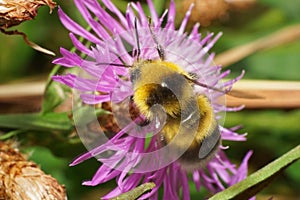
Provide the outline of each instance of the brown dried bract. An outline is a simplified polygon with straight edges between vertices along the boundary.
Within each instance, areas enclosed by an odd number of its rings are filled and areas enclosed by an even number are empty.
[[[5,29],[19,24],[24,21],[33,19],[37,14],[37,10],[40,6],[47,5],[50,7],[50,13],[56,5],[56,3],[51,0],[0,0],[0,28]]]
[[[0,0],[0,32],[1,32],[8,35],[21,35],[26,43],[27,44],[34,49],[49,55],[56,56],[53,52],[42,47],[41,47],[33,42],[30,41],[25,33],[17,31],[18,30],[7,31],[6,29],[19,24],[23,22],[24,21],[33,19],[37,14],[37,11],[40,6],[47,5],[50,7],[50,12],[51,14],[52,10],[56,5],[56,3],[51,0]]]
[[[22,154],[16,149],[12,148],[12,146],[2,142],[0,142],[0,199],[9,200],[7,199],[20,200],[30,200],[34,199],[47,200],[63,200],[67,199],[66,194],[65,188],[58,183],[54,178],[49,175],[46,175],[42,170],[38,168],[37,164],[26,160]]]

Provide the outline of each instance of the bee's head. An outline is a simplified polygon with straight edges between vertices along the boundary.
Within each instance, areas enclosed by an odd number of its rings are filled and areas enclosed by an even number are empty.
[[[175,117],[180,115],[181,106],[180,105],[184,104],[185,100],[188,97],[192,95],[192,89],[190,85],[184,76],[173,69],[165,65],[161,61],[160,63],[154,62],[139,63],[131,70],[130,77],[133,84],[134,90],[134,94],[133,99],[142,114],[148,118],[152,118],[153,114],[151,110],[151,107],[157,104],[163,107],[163,108],[168,115]]]

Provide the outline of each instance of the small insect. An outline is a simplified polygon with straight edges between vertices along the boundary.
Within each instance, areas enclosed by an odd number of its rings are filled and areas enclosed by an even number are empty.
[[[154,41],[159,58],[155,60],[144,60],[140,59],[140,49],[139,38],[136,20],[135,22],[135,31],[137,43],[137,49],[135,53],[136,59],[132,66],[125,66],[130,68],[130,79],[133,85],[134,92],[132,99],[134,103],[140,112],[146,119],[150,121],[162,111],[152,108],[156,105],[160,105],[166,115],[165,123],[160,132],[158,142],[162,146],[170,146],[170,151],[175,152],[184,152],[179,156],[179,161],[182,167],[188,171],[202,167],[206,165],[208,161],[214,157],[218,150],[221,142],[221,137],[217,121],[215,117],[213,108],[206,95],[195,96],[193,89],[194,84],[226,94],[226,92],[220,89],[212,87],[196,81],[195,75],[188,73],[179,66],[174,63],[166,61],[165,56],[165,51],[158,41],[151,27],[151,22],[149,22],[149,28],[151,36]]]

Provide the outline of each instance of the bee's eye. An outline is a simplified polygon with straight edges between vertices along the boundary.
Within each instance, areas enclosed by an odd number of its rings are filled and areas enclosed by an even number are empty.
[[[133,84],[137,81],[140,76],[141,72],[139,68],[135,68],[130,74],[130,79]]]

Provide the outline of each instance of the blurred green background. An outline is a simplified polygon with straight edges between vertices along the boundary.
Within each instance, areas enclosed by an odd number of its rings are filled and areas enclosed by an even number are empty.
[[[245,110],[234,113],[227,113],[225,127],[229,127],[242,124],[244,128],[239,131],[241,133],[248,132],[248,138],[247,142],[224,142],[231,147],[227,151],[230,158],[238,164],[249,149],[253,149],[254,153],[250,160],[250,173],[260,168],[300,143],[300,109],[260,109],[258,110]],[[300,0],[277,1],[269,0],[259,0],[253,5],[243,8],[228,9],[222,19],[212,21],[209,26],[199,29],[204,34],[208,31],[224,33],[213,49],[217,54],[239,45],[245,44],[274,32],[289,25],[300,23]],[[50,137],[37,132],[27,133],[41,138],[36,143],[32,142],[32,146],[27,146],[22,149],[31,154],[30,158],[39,164],[44,171],[54,176],[67,188],[69,199],[97,199],[110,188],[112,183],[108,183],[104,186],[91,187],[81,186],[82,181],[91,178],[99,165],[94,159],[69,169],[68,164],[79,154],[85,151],[84,147],[79,143],[74,144],[69,142],[65,144],[60,140],[60,146],[43,145],[40,140]],[[0,84],[8,84],[28,80],[46,80],[48,75],[53,68],[53,57],[45,55],[28,47],[20,36],[8,36],[0,33]],[[238,76],[242,69],[246,69],[245,79],[291,80],[300,81],[300,40],[274,48],[258,52],[228,67],[232,70],[230,77]],[[59,57],[59,47],[70,49],[72,45],[65,29],[60,22],[57,15],[57,8],[50,16],[48,7],[41,7],[38,16],[34,20],[26,22],[12,29],[17,29],[26,33],[32,41],[55,52]],[[276,199],[300,199],[300,161],[290,167],[259,195],[258,199],[267,199],[273,195]],[[82,21],[78,12],[71,1],[56,1],[74,20]],[[115,0],[116,5],[122,10],[126,9],[127,1]],[[162,11],[169,2],[155,1],[157,9]],[[8,131],[8,128],[1,131]]]

